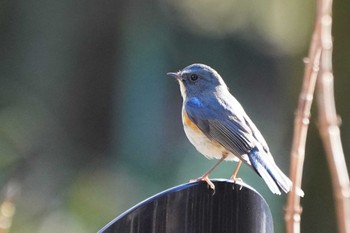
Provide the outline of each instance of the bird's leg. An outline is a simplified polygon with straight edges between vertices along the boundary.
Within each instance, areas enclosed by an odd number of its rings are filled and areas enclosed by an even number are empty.
[[[203,181],[205,181],[211,189],[215,191],[215,185],[210,181],[209,176],[212,172],[227,156],[228,155],[223,155],[223,157],[211,168],[200,177],[196,179],[192,180],[190,180],[190,182]]]
[[[234,171],[231,177],[229,178],[235,182],[238,181],[242,181],[242,179],[238,178],[237,179],[237,175],[242,163],[242,161],[240,160],[237,165],[237,166]]]
[[[242,182],[242,179],[241,178],[237,178],[237,175],[239,170],[242,163],[242,161],[240,160],[237,165],[237,166],[234,171],[231,177],[229,178],[232,180],[236,183],[237,181]],[[241,185],[239,190],[241,190],[243,186]]]

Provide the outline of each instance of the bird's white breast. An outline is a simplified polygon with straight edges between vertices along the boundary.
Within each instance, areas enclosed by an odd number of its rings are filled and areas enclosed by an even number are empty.
[[[227,156],[226,160],[236,161],[240,160],[238,158],[229,151],[227,150],[221,145],[215,141],[210,140],[189,118],[187,114],[183,108],[182,113],[182,119],[185,133],[190,142],[195,146],[195,148],[207,158],[210,159],[221,159],[223,155]]]

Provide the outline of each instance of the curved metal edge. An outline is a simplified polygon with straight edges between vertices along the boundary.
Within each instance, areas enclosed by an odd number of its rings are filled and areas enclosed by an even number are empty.
[[[159,198],[165,195],[170,192],[175,192],[189,188],[200,184],[204,182],[205,181],[197,181],[199,182],[194,182],[182,184],[165,190],[154,195],[144,200],[130,208],[111,221],[96,233],[102,233],[106,230],[117,221],[122,218],[136,209],[141,207],[147,203],[157,198]],[[247,184],[243,182],[239,181],[234,181],[226,179],[211,179],[211,180],[214,184],[217,183],[221,182],[230,183],[238,187],[244,187],[254,192],[260,196],[267,205],[267,203],[265,199],[264,199],[262,195],[253,188]]]

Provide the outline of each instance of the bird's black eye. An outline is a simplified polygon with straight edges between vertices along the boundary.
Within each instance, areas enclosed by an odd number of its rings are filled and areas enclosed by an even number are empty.
[[[192,75],[190,77],[191,81],[196,81],[198,79],[198,75],[194,74],[190,74]]]

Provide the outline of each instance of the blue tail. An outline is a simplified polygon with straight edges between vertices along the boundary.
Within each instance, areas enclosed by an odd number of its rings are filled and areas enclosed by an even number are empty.
[[[264,152],[260,152],[258,148],[254,147],[249,153],[248,156],[251,164],[255,171],[262,177],[272,193],[280,195],[281,194],[281,190],[287,193],[291,190],[292,184],[291,180],[281,171],[275,163],[272,157]],[[304,196],[303,190],[299,189],[297,191],[297,195]]]

